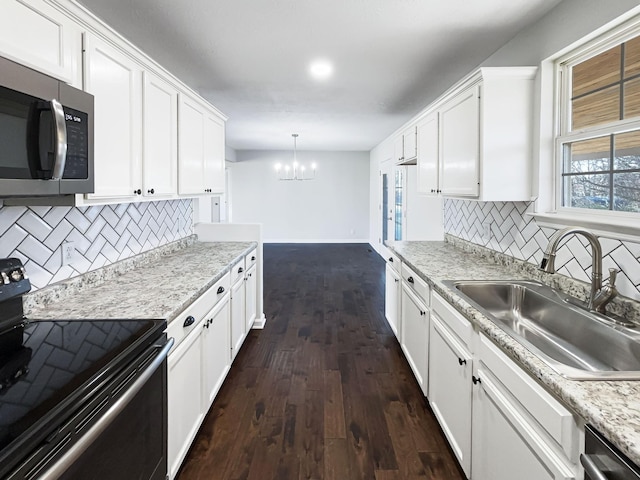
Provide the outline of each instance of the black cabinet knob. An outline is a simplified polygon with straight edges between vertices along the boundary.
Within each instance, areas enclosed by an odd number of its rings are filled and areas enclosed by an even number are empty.
[[[243,267],[239,267],[237,272],[240,273],[242,273],[244,271]]]
[[[142,191],[141,189],[137,189],[136,191],[135,189],[133,193],[137,195],[139,195],[143,192]]]
[[[156,191],[152,188],[153,189],[149,189],[147,192],[151,194],[154,194],[155,192]]]
[[[251,258],[251,261],[255,261],[256,259],[255,255],[254,257],[253,255]]]
[[[459,365],[466,365],[467,363],[466,359],[458,358]]]
[[[481,379],[478,377],[472,376],[472,381],[474,385],[480,383],[481,383]]]
[[[217,290],[217,294],[221,294],[224,293],[225,290],[224,287],[220,286]]]
[[[414,281],[414,280],[412,276],[409,276],[407,279],[408,282],[412,284],[416,283]]]
[[[195,318],[192,316],[188,316],[185,320],[183,324],[183,328],[184,326],[185,328],[191,325],[195,322]]]

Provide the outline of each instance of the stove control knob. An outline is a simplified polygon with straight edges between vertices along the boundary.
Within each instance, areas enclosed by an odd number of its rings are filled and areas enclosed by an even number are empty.
[[[12,282],[18,282],[24,279],[24,276],[21,270],[16,269],[16,270],[11,271],[9,275],[11,279]]]

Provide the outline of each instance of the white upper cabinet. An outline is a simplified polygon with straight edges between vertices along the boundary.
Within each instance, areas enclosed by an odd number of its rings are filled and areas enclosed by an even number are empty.
[[[43,0],[2,0],[0,23],[0,55],[64,81],[78,88],[82,88],[81,67],[81,29],[70,19]]]
[[[479,144],[480,138],[479,123],[479,87],[475,86],[464,91],[445,104],[440,111],[440,148],[442,163],[440,185],[440,189],[445,196],[464,196],[477,197],[479,193],[479,163]]]
[[[219,117],[212,113],[208,113],[205,118],[204,162],[204,170],[205,186],[209,193],[224,193],[225,189],[225,122]]]
[[[403,161],[406,162],[411,161],[416,159],[417,153],[417,133],[416,126],[412,126],[404,131],[403,136]]]
[[[149,72],[144,72],[143,101],[143,196],[173,195],[177,193],[177,103],[178,93],[177,89]]]
[[[224,120],[209,110],[205,105],[185,94],[179,94],[179,175],[179,194],[184,195],[220,193],[224,193],[224,152],[225,148],[224,135]]]
[[[121,50],[92,34],[85,34],[85,61],[84,65],[85,89],[95,97],[95,115],[94,119],[95,133],[94,157],[95,161],[95,194],[89,194],[89,198],[119,197],[129,197],[142,194],[141,169],[141,126],[142,120],[141,67]]]
[[[395,163],[399,164],[400,162],[401,164],[404,159],[403,154],[403,135],[399,135],[395,138],[394,143],[394,159]]]
[[[477,199],[483,201],[531,201],[531,183],[533,123],[533,89],[536,67],[493,67],[479,69],[451,89],[428,108],[429,112],[418,123],[417,142],[418,192],[428,194],[441,194],[448,197]]]
[[[417,149],[418,153],[417,164],[417,187],[418,193],[435,194],[440,193],[439,176],[439,115],[437,111],[425,117],[417,126]]]

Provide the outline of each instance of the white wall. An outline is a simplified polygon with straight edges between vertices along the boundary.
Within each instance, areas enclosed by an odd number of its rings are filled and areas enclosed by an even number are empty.
[[[262,223],[264,242],[369,242],[369,188],[370,176],[368,152],[318,152],[298,151],[298,162],[309,164],[314,161],[318,166],[315,180],[305,181],[278,181],[275,169],[276,163],[291,163],[292,151],[236,151],[237,162],[229,164],[231,171],[231,197],[233,223]]]

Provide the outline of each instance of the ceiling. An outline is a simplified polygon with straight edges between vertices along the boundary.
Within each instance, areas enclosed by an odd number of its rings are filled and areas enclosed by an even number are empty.
[[[468,73],[526,26],[535,22],[562,0],[146,0],[78,0],[85,6],[229,116],[227,127],[227,144],[236,149],[292,149],[291,133],[299,133],[298,146],[299,150],[369,150],[403,124],[451,85]],[[320,58],[329,59],[335,70],[330,78],[320,81],[311,77],[308,70],[311,61]]]

